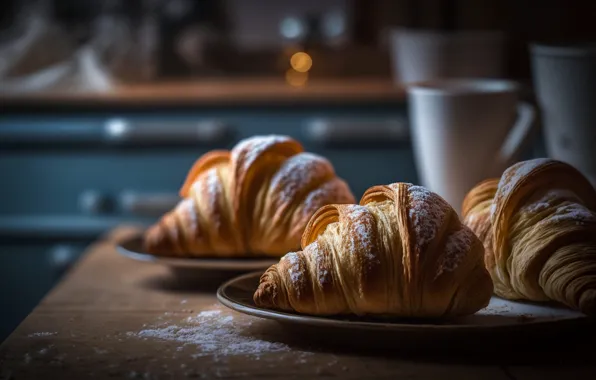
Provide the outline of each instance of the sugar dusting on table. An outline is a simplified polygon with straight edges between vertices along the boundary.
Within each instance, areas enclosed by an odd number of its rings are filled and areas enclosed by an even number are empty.
[[[178,342],[184,345],[196,346],[198,350],[193,356],[197,357],[210,355],[225,356],[235,356],[239,355],[256,356],[267,353],[289,351],[290,347],[283,343],[267,341],[246,335],[245,331],[253,322],[244,320],[236,320],[233,315],[218,308],[202,311],[195,316],[189,317],[178,324],[162,326],[142,330],[138,332],[129,332],[128,337],[147,338]]]
[[[58,334],[57,332],[34,332],[36,333],[29,334],[28,337],[45,337],[54,336]]]

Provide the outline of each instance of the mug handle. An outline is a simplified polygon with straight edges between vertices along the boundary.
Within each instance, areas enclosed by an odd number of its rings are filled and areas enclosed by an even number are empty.
[[[525,102],[520,102],[517,107],[518,117],[505,141],[497,155],[497,159],[495,163],[495,167],[497,175],[501,175],[503,170],[512,165],[514,160],[518,157],[523,149],[527,144],[531,136],[535,125],[536,113],[535,107],[529,103]]]

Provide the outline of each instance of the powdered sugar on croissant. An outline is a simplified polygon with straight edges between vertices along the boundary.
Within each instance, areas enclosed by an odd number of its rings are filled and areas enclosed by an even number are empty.
[[[384,186],[376,186],[367,190],[359,205],[328,205],[318,210],[309,222],[302,239],[302,250],[289,253],[262,275],[259,287],[253,297],[258,306],[315,315],[353,314],[360,315],[381,315],[419,317],[434,317],[471,314],[487,305],[492,293],[492,283],[483,263],[483,245],[468,227],[463,226],[456,213],[442,198],[422,187],[401,183]]]
[[[570,165],[552,159],[537,159],[520,162],[507,169],[500,179],[487,180],[472,189],[465,199],[463,206],[464,221],[479,235],[485,246],[486,253],[485,260],[495,286],[495,293],[503,298],[537,301],[557,301],[587,314],[596,314],[596,211],[596,191],[582,174]]]
[[[337,177],[330,162],[321,156],[303,151],[303,147],[295,140],[286,136],[271,135],[253,137],[241,141],[230,151],[213,151],[206,154],[195,163],[189,173],[181,192],[183,199],[177,207],[165,215],[145,233],[145,250],[153,254],[188,256],[228,256],[265,255],[280,256],[290,250],[298,249],[301,236],[309,219],[318,208],[330,203],[354,203],[355,199],[345,181]]]

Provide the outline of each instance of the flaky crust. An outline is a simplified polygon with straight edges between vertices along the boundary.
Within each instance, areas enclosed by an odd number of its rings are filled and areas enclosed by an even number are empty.
[[[471,190],[464,200],[462,212],[465,223],[480,237],[485,247],[485,262],[493,280],[496,294],[504,298],[535,301],[553,300],[585,313],[595,315],[596,308],[596,192],[585,177],[573,167],[565,163],[550,159],[536,159],[517,163],[506,170],[500,179],[487,180]]]
[[[257,306],[314,315],[331,315],[344,314],[413,317],[439,317],[471,314],[487,305],[492,294],[492,283],[483,263],[483,245],[472,231],[461,223],[455,211],[439,196],[421,187],[403,183],[395,183],[387,186],[375,186],[368,189],[358,205],[327,205],[318,210],[310,220],[302,238],[302,251],[288,253],[262,275],[254,300]]]
[[[329,160],[315,154],[305,152],[300,143],[290,137],[272,135],[254,137],[241,141],[230,151],[212,151],[201,157],[192,168],[181,191],[182,200],[175,209],[165,215],[144,234],[144,248],[150,253],[161,255],[234,257],[256,255],[280,256],[289,251],[299,248],[301,236],[308,221],[315,211],[326,204],[335,203],[355,203],[354,198],[346,182],[337,177]]]

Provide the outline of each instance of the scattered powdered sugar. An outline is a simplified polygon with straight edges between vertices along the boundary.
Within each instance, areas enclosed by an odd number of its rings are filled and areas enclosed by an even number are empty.
[[[496,202],[494,199],[490,207],[490,217],[493,218],[496,213]]]
[[[219,216],[218,207],[218,200],[219,194],[223,193],[223,189],[216,168],[212,168],[207,172],[206,185],[209,205],[211,210],[210,217],[210,221],[215,224],[215,229],[219,230],[221,223]]]
[[[323,253],[317,240],[308,246],[307,249],[316,265],[317,271],[317,278],[320,285],[323,286],[331,282],[331,276],[327,266],[324,253]]]
[[[574,199],[575,197],[573,193],[567,190],[555,189],[547,191],[542,197],[535,200],[529,202],[520,210],[529,213],[537,213],[544,210],[548,208],[552,205],[553,201],[557,199]]]
[[[199,313],[200,316],[205,317],[212,317],[217,316],[221,314],[221,310],[220,310],[214,309],[216,310],[209,310]],[[189,317],[189,320],[192,320],[192,317]]]
[[[538,167],[552,160],[551,159],[545,158],[539,158],[520,162],[505,170],[498,184],[498,197],[503,199],[507,197],[521,178],[525,176]]]
[[[202,233],[199,233],[199,226],[196,207],[194,199],[190,197],[181,200],[176,207],[176,213],[181,213],[188,216],[188,220],[185,220],[190,231],[193,231],[195,240],[203,239]],[[177,233],[182,233],[182,231],[178,231]]]
[[[478,214],[477,213],[474,213],[467,215],[465,219],[465,225],[470,226],[474,225],[476,223],[478,218]]]
[[[37,332],[35,333],[29,334],[28,337],[43,337],[54,336],[58,334],[57,332]]]
[[[546,209],[551,206],[550,205],[549,201],[553,198],[547,197],[545,197],[535,202],[531,203],[530,203],[523,207],[521,211],[525,211],[532,214],[537,213]]]
[[[319,209],[322,202],[325,198],[328,193],[327,187],[331,184],[328,181],[326,184],[310,192],[307,196],[304,201],[304,205],[303,212],[306,215],[312,215],[315,211]]]
[[[281,167],[272,180],[271,189],[279,189],[279,197],[282,202],[291,202],[304,184],[311,182],[313,178],[317,176],[317,172],[321,164],[325,159],[315,154],[304,152],[291,157],[283,163]]]
[[[473,232],[464,226],[448,236],[444,251],[441,259],[437,277],[444,272],[451,272],[455,270],[468,252],[473,242]]]
[[[348,201],[341,195],[338,185],[336,181],[329,181],[318,188],[312,191],[308,194],[303,202],[304,206],[302,210],[302,216],[308,216],[309,218],[320,208],[330,200],[334,203],[344,203]]]
[[[365,258],[365,265],[369,266],[380,263],[380,261],[375,251],[374,253],[375,246],[373,239],[373,234],[371,230],[374,218],[366,206],[354,205],[350,205],[349,210],[345,216],[350,220],[350,226],[348,231],[349,241],[349,249],[351,253],[358,252],[363,253]]]
[[[207,177],[207,188],[209,196],[212,197],[216,196],[220,191],[221,190],[221,186],[218,175],[217,170],[217,168],[212,168],[208,170]]]
[[[290,262],[290,266],[288,270],[289,276],[290,274],[290,279],[293,285],[296,290],[298,297],[300,294],[300,286],[303,281],[303,274],[300,267],[300,259],[296,252],[290,252],[283,257]]]
[[[494,304],[491,302],[492,303],[488,306],[478,311],[478,314],[489,315],[506,315],[512,312],[512,307],[508,304],[504,303]]]
[[[238,156],[240,152],[244,152],[247,154],[245,155],[242,169],[247,170],[260,155],[269,149],[273,145],[290,141],[290,137],[279,135],[266,135],[264,136],[256,136],[245,139],[239,142],[232,151],[232,160],[237,161],[239,157]]]
[[[151,338],[177,342],[187,345],[196,346],[200,351],[193,357],[198,357],[211,355],[228,356],[244,355],[251,356],[258,356],[263,353],[289,351],[289,346],[281,343],[267,341],[244,335],[244,330],[252,325],[252,321],[235,321],[233,315],[224,313],[219,309],[204,311],[195,316],[187,318],[182,326],[172,325],[151,329],[146,329],[136,333],[131,333],[127,335],[143,338]]]
[[[573,221],[577,223],[575,224],[580,224],[584,222],[592,222],[596,221],[596,215],[592,212],[582,205],[577,203],[570,203],[570,204],[559,206],[556,211],[555,215],[545,220],[548,222]]]
[[[365,221],[371,217],[367,207],[358,205],[350,205],[349,210],[346,215],[350,223],[349,237],[350,241],[350,251],[354,252],[359,247],[361,247],[368,251],[373,247],[372,237],[369,224]]]
[[[439,197],[434,197],[432,192],[421,186],[412,186],[409,188],[410,202],[409,217],[414,229],[416,237],[416,249],[422,251],[427,244],[434,239],[436,234],[444,220],[446,213],[446,205],[442,203],[436,202]]]

